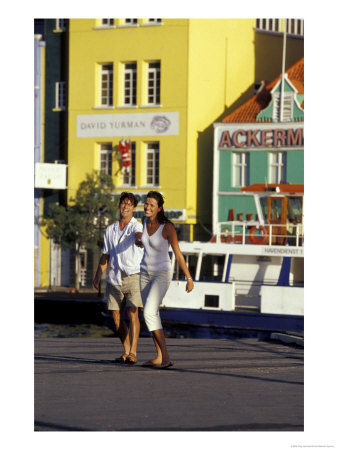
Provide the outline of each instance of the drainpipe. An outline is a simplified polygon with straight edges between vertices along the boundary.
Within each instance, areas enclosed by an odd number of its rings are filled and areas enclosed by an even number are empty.
[[[34,35],[34,163],[41,162],[42,158],[42,130],[41,132],[42,124],[42,49],[45,45],[42,35]],[[40,286],[40,271],[41,243],[39,226],[35,222],[34,227],[34,248],[36,257],[35,258],[35,282],[36,286]],[[38,220],[41,214],[41,190],[34,187],[34,217]]]
[[[281,86],[280,106],[280,122],[284,122],[283,113],[284,93],[284,89],[285,71],[285,66],[286,46],[286,20],[288,19],[284,19],[284,24],[283,43],[282,63]]]

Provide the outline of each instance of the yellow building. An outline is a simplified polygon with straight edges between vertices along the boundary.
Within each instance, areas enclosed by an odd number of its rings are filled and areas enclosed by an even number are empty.
[[[142,196],[152,189],[160,190],[165,198],[165,209],[181,230],[181,237],[195,239],[203,229],[196,227],[196,234],[190,225],[200,224],[209,228],[211,221],[212,152],[212,124],[255,82],[254,39],[255,20],[200,19],[71,19],[69,26],[69,103],[68,198],[72,197],[83,177],[94,169],[107,171],[112,174],[116,192],[130,190],[140,195],[142,208]],[[132,153],[132,171],[128,174],[122,173],[118,147],[121,139],[130,139]]]

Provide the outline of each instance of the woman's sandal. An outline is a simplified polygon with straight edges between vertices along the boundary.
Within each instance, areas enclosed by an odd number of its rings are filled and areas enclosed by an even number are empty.
[[[168,360],[170,361],[164,361],[160,364],[158,365],[154,365],[154,368],[161,369],[166,369],[174,365],[172,361]]]
[[[155,364],[150,360],[145,362],[140,366],[145,367],[155,367]]]
[[[125,353],[124,354],[114,360],[115,362],[120,363],[126,363],[126,358],[127,360],[128,355],[129,354]]]
[[[126,363],[132,364],[136,364],[137,363],[137,359],[135,354],[131,353],[129,353],[129,354],[126,358]]]

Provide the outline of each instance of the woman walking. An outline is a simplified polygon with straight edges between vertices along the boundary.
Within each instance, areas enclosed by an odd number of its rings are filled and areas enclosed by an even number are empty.
[[[168,252],[170,244],[179,264],[187,279],[186,290],[189,293],[194,287],[193,281],[179,247],[177,236],[173,223],[165,216],[163,208],[164,201],[162,195],[156,191],[150,191],[147,195],[144,207],[143,232],[135,234],[135,244],[144,248],[144,253],[140,268],[140,287],[142,300],[144,308],[143,312],[145,321],[149,330],[152,334],[157,354],[155,358],[144,363],[143,366],[164,369],[173,365],[168,353],[159,313],[159,307],[169,287],[172,277],[171,264]]]

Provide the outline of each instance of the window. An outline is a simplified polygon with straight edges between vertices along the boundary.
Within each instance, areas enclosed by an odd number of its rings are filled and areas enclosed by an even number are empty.
[[[286,19],[286,30],[287,34],[290,34],[295,35],[304,36],[304,20],[302,19]]]
[[[100,157],[99,164],[99,171],[111,176],[112,174],[112,143],[102,143],[103,144],[100,144],[99,159]]]
[[[269,182],[274,184],[283,183],[286,181],[286,152],[269,152]]]
[[[122,174],[122,185],[127,186],[135,186],[135,149],[136,147],[135,142],[130,142],[130,148],[131,164],[130,171]]]
[[[135,62],[131,63],[126,63],[124,67],[124,105],[136,105],[136,85],[137,81],[136,64]]]
[[[146,156],[146,185],[158,186],[159,184],[159,142],[147,143]]]
[[[300,197],[290,197],[288,198],[287,217],[290,222],[297,223],[302,223],[302,198]]]
[[[270,215],[268,219],[268,222],[275,221],[279,221],[281,220],[282,212],[282,199],[280,198],[271,198],[270,205]]]
[[[218,308],[219,306],[219,296],[217,295],[205,295],[204,304],[205,307],[209,307]]]
[[[149,62],[148,65],[147,76],[148,74],[147,82],[148,86],[147,87],[147,105],[160,105],[160,61],[155,62]]]
[[[56,30],[59,30],[64,31],[66,28],[66,19],[56,19]]]
[[[243,187],[249,184],[249,153],[233,153],[233,187]]]
[[[280,30],[280,19],[256,19],[256,29],[261,30],[268,31],[279,32]]]
[[[281,96],[279,91],[273,94],[273,121],[276,122],[278,121],[283,122],[288,122],[292,121],[293,115],[294,93],[290,92],[284,92],[283,97],[283,106],[281,112],[280,105],[280,100]]]
[[[148,19],[148,22],[151,23],[161,23],[162,21],[162,19]]]
[[[58,109],[65,109],[66,93],[65,94],[66,87],[66,83],[64,82],[57,82],[55,86],[55,108]]]
[[[100,105],[103,106],[112,106],[113,104],[113,64],[103,64],[105,65],[101,65],[101,78],[100,101]]]
[[[126,19],[124,20],[125,24],[130,25],[136,25],[137,23],[137,19]]]
[[[114,19],[110,19],[106,18],[108,19],[101,19],[101,26],[105,27],[109,27],[114,26]]]

